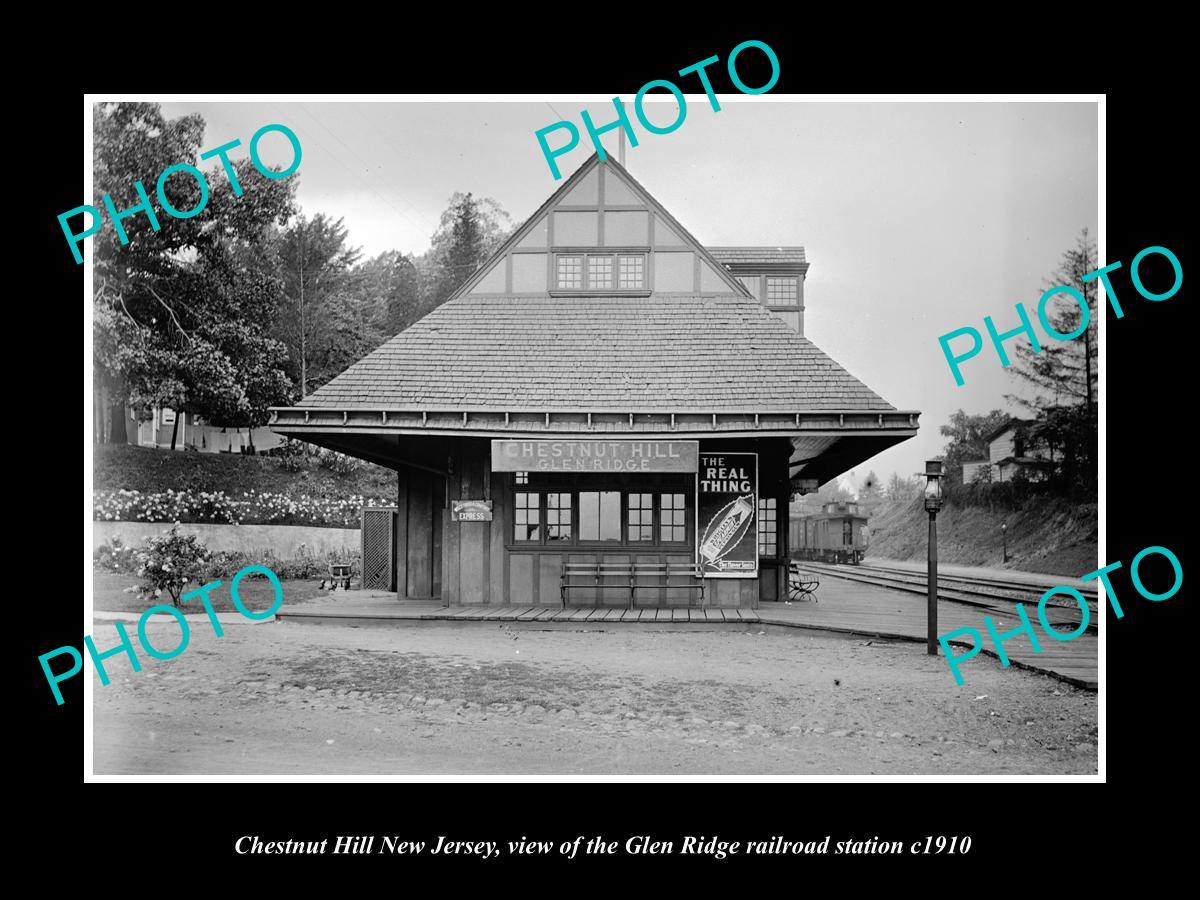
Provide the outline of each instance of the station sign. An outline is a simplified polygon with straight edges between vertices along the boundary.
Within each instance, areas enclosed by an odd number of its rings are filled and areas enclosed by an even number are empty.
[[[452,500],[451,505],[451,521],[492,521],[493,517],[492,506],[492,500]]]
[[[603,472],[640,473],[673,472],[696,473],[698,469],[698,441],[676,440],[569,440],[551,439],[505,440],[492,440],[492,472]]]

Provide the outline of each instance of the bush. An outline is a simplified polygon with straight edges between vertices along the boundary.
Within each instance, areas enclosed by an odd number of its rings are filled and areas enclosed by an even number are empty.
[[[140,551],[136,548],[126,546],[118,535],[112,539],[111,543],[102,545],[95,551],[94,558],[95,567],[101,570],[123,574],[132,574],[136,571],[140,563]]]
[[[281,578],[296,579],[306,579],[327,576],[330,558],[322,559],[302,553],[302,555],[285,560],[275,560],[275,565],[271,567]]]
[[[363,465],[361,461],[356,458],[331,450],[323,448],[318,448],[317,462],[321,468],[327,469],[339,475],[350,475],[359,471]]]
[[[279,467],[290,472],[298,472],[313,468],[321,468],[339,475],[352,475],[359,472],[364,468],[364,464],[356,458],[336,451],[298,440],[285,438],[284,443],[268,452],[278,461]]]
[[[993,508],[1020,509],[1039,498],[1047,498],[1057,494],[1053,481],[1035,482],[1022,477],[1010,481],[1002,482],[980,481],[965,485],[951,481],[943,487],[945,500],[964,507],[972,506]]]
[[[312,553],[301,543],[295,556],[283,559],[270,552],[253,557],[241,551],[215,551],[200,569],[204,581],[220,580],[227,581],[240,569],[250,565],[265,565],[278,575],[281,580],[299,580],[327,577],[330,563],[351,563],[356,573],[361,570],[360,555],[356,553],[350,554],[329,553],[319,556]]]
[[[253,559],[243,551],[223,551],[211,551],[209,557],[199,568],[199,578],[205,583],[217,580],[226,581],[239,570],[249,565],[260,564],[261,560]]]
[[[174,606],[178,607],[180,597],[189,583],[200,584],[204,565],[211,555],[205,546],[195,535],[181,535],[177,524],[159,536],[148,538],[146,549],[139,551],[139,564],[136,574],[143,580],[139,590],[144,598],[160,596],[165,591],[170,595]]]
[[[269,455],[277,459],[279,463],[279,467],[285,471],[292,472],[305,471],[309,466],[309,460],[313,446],[304,442],[284,437],[283,443],[278,447],[268,451]]]

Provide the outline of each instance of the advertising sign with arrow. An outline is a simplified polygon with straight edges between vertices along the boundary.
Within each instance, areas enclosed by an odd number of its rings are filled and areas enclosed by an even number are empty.
[[[753,578],[758,577],[758,548],[756,520],[757,502],[757,453],[722,453],[700,455],[698,479],[698,549],[699,561],[704,577]]]

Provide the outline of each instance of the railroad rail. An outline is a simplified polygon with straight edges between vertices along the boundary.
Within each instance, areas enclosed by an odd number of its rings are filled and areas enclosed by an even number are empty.
[[[943,574],[938,572],[938,600],[967,605],[1002,614],[1013,614],[1016,601],[1035,607],[1047,588],[1027,583],[993,578]],[[927,594],[928,588],[925,574],[916,571],[864,564],[846,565],[797,560],[801,568],[819,574],[910,593]],[[1057,595],[1048,600],[1046,606],[1047,619],[1054,626],[1062,625],[1066,631],[1079,625],[1078,604],[1069,596]],[[1075,583],[1074,587],[1085,597],[1090,615],[1087,633],[1096,633],[1098,595],[1095,589]]]

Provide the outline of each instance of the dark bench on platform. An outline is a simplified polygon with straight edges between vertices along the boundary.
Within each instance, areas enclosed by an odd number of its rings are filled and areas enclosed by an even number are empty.
[[[633,609],[638,588],[668,588],[678,590],[698,590],[699,601],[703,602],[705,585],[698,565],[690,563],[594,563],[564,562],[560,581],[560,599],[565,610],[569,591],[573,589],[604,590],[620,590],[628,593],[628,608]],[[622,581],[609,580],[606,584],[602,579],[618,579]]]
[[[806,572],[795,562],[790,562],[788,569],[788,596],[790,600],[805,600],[810,599],[814,602],[819,602],[815,593],[819,585],[819,580],[810,573]]]

